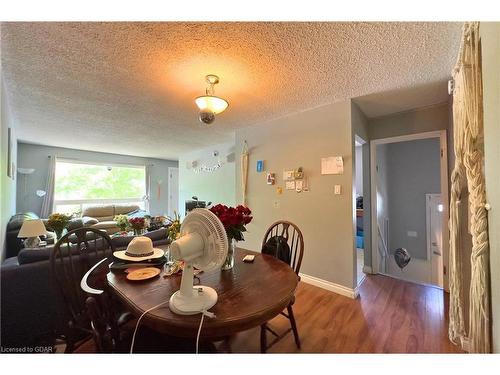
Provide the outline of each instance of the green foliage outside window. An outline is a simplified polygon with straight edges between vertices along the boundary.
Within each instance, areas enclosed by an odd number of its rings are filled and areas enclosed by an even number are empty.
[[[55,188],[55,200],[62,200],[103,199],[118,199],[141,198],[145,195],[145,168],[140,168],[116,166],[110,167],[98,165],[78,164],[59,162],[56,167]]]

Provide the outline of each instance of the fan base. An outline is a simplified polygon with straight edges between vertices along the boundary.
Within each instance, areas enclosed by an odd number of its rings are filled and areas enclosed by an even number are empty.
[[[170,310],[176,314],[185,315],[193,315],[198,314],[202,311],[207,310],[214,306],[218,299],[216,291],[212,288],[205,286],[195,286],[192,291],[192,295],[188,296],[183,295],[180,290],[176,292],[171,296],[169,304]]]

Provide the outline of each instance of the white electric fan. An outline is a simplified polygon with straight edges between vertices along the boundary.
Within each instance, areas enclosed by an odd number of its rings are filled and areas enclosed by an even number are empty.
[[[193,315],[209,309],[217,303],[217,294],[214,289],[206,286],[193,286],[193,267],[205,271],[213,270],[221,267],[226,258],[228,247],[228,242],[225,228],[217,216],[207,209],[198,208],[191,211],[184,220],[180,229],[180,238],[170,244],[170,250],[174,259],[185,261],[180,289],[171,296],[169,303],[170,310],[175,313],[183,315]]]

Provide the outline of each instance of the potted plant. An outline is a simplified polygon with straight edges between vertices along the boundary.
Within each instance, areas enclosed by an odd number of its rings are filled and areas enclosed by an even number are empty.
[[[119,214],[121,215],[116,215],[114,218],[114,220],[119,228],[120,228],[121,232],[125,232],[129,224],[128,216],[127,215]]]
[[[67,226],[71,218],[72,217],[64,214],[56,213],[52,213],[54,214],[49,215],[48,219],[47,224],[55,233],[57,239],[60,239],[64,230]]]
[[[251,222],[252,218],[250,209],[244,206],[240,205],[236,207],[230,207],[220,204],[218,204],[210,208],[210,211],[216,215],[224,225],[228,239],[228,254],[225,262],[222,267],[222,270],[227,270],[232,268],[234,264],[234,255],[235,243],[238,241],[244,241],[243,233],[246,229],[245,225]]]
[[[179,238],[180,232],[181,223],[180,216],[175,210],[174,212],[174,218],[167,218],[171,221],[170,222],[167,227],[167,236],[171,243],[172,242]],[[171,255],[170,248],[168,252],[167,262],[168,264],[172,264],[173,263],[173,259]]]

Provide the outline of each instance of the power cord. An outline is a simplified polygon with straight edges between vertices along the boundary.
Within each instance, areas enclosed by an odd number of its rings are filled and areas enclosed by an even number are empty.
[[[169,300],[167,300],[157,305],[152,307],[141,314],[136,324],[132,338],[130,350],[130,354],[132,354],[135,341],[135,338],[140,322],[145,315],[151,311],[169,302]]]
[[[145,315],[151,311],[169,302],[168,300],[163,302],[148,309],[141,314],[137,321],[132,338],[130,350],[130,354],[133,354],[133,351],[135,340],[136,335],[140,322]],[[199,340],[204,319],[205,315],[206,316],[210,318],[215,318],[216,316],[215,314],[206,310],[203,310],[199,312],[202,314],[199,327],[198,329],[196,341],[196,354],[198,354],[199,348]]]
[[[205,315],[206,316],[210,318],[215,318],[216,315],[213,313],[206,310],[203,310],[199,312],[202,314],[200,322],[199,327],[197,334],[196,343],[196,354],[198,354],[199,350],[199,339]]]

